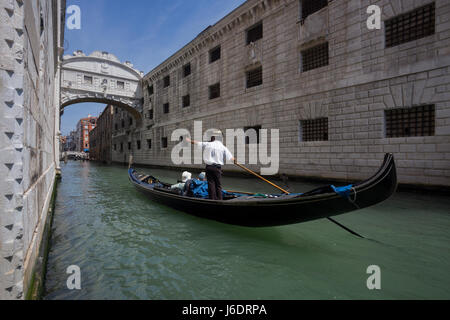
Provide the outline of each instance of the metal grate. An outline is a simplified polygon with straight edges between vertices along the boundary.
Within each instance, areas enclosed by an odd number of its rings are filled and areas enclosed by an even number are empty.
[[[169,103],[165,103],[164,105],[163,103],[163,110],[164,114],[168,114],[169,112]]]
[[[170,86],[170,76],[165,76],[167,77],[164,77],[163,81],[163,85],[164,87],[165,88],[169,86]]]
[[[301,3],[301,19],[303,20],[307,18],[310,15],[314,13],[327,6],[328,4],[328,0],[302,0]]]
[[[209,86],[209,99],[214,99],[220,97],[220,83],[219,83]]]
[[[191,64],[189,63],[187,64],[183,67],[183,77],[186,77],[190,75],[191,73]]]
[[[190,95],[186,95],[182,97],[182,106],[183,108],[191,106],[190,105]]]
[[[328,141],[328,118],[317,118],[319,119],[303,120],[300,121],[300,127],[301,131],[300,141]]]
[[[395,17],[390,19],[385,22],[385,29],[386,47],[391,47],[431,35],[435,33],[435,2],[416,9],[412,11]]]
[[[255,42],[260,39],[263,38],[263,25],[261,21],[260,23],[250,28],[247,32],[247,42],[246,40],[247,45],[251,43],[251,42]]]
[[[249,71],[246,74],[246,78],[247,88],[251,88],[252,87],[261,85],[263,83],[262,72],[262,67],[259,67],[259,68]]]
[[[219,46],[210,51],[210,63],[211,63],[215,61],[220,59],[221,57],[221,47]]]
[[[328,52],[329,50],[328,46],[328,42],[324,43],[316,46],[305,50],[301,52],[302,60],[302,72],[304,72],[321,67],[329,65],[329,56]]]
[[[401,108],[385,110],[386,129],[386,138],[397,137],[426,136],[433,136],[435,133],[435,105],[424,105],[426,106],[421,106],[409,108]]]

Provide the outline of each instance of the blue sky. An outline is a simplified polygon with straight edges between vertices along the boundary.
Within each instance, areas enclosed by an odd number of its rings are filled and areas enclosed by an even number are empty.
[[[147,73],[189,42],[208,26],[214,24],[246,0],[67,0],[67,7],[75,3],[81,10],[81,30],[65,30],[65,54],[71,54],[77,50],[83,50],[87,55],[97,50],[110,52],[117,56],[122,62],[131,61],[136,69]],[[84,103],[72,105],[66,108],[61,119],[61,132],[65,135],[74,129],[79,119],[85,117],[89,114],[98,115],[103,111],[105,105],[92,103]]]

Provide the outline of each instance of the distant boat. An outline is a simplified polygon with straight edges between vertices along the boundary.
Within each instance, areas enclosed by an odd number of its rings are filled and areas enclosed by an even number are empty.
[[[305,222],[334,216],[364,208],[377,204],[387,199],[395,192],[397,185],[396,169],[393,154],[386,154],[383,163],[377,172],[370,178],[365,181],[337,188],[331,185],[318,188],[302,194],[276,194],[266,195],[235,192],[227,192],[224,200],[213,200],[184,196],[175,191],[170,190],[170,184],[162,182],[152,176],[138,173],[134,168],[130,168],[128,172],[131,183],[141,192],[154,201],[196,216],[234,225],[257,227],[278,226]]]

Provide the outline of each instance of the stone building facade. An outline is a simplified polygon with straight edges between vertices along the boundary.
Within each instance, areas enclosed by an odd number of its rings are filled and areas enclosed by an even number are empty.
[[[1,100],[0,115],[0,157],[2,164],[0,168],[0,209],[0,299],[24,299],[30,286],[46,224],[57,171],[59,166],[59,63],[62,52],[64,32],[65,0],[55,0],[25,1],[21,0],[0,0],[0,96]]]
[[[112,144],[111,146],[112,137],[113,117],[115,108],[111,105],[108,105],[97,119],[97,125],[89,134],[90,148],[90,152],[89,156],[90,160],[100,161],[108,164],[112,162]]]
[[[113,161],[126,162],[132,153],[136,163],[166,166],[175,166],[171,160],[171,150],[179,141],[171,141],[171,133],[177,128],[186,128],[192,132],[194,121],[203,120],[203,128],[234,128],[279,129],[280,174],[349,180],[366,178],[376,170],[386,152],[394,153],[398,170],[399,183],[450,186],[450,3],[445,0],[376,0],[337,0],[331,1],[293,0],[249,0],[207,29],[145,76],[142,83],[144,96],[143,125],[140,129],[126,123],[123,127],[119,123],[128,115],[118,114],[115,121],[120,127],[113,131],[113,144],[122,146],[113,151]],[[369,30],[367,8],[375,3],[381,10],[381,30]],[[401,25],[411,20],[411,26]],[[261,165],[249,165],[255,170]],[[234,170],[230,165],[224,169]]]

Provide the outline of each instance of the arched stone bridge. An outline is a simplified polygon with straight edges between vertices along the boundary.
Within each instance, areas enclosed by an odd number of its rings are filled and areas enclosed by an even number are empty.
[[[71,55],[64,56],[61,68],[62,77],[61,84],[61,113],[68,106],[73,104],[87,102],[93,102],[109,104],[122,108],[129,112],[135,118],[138,125],[142,124],[142,88],[140,82],[144,74],[134,68],[130,62],[121,63],[119,59],[112,54],[105,52],[95,51],[91,55],[87,56],[80,50]]]

